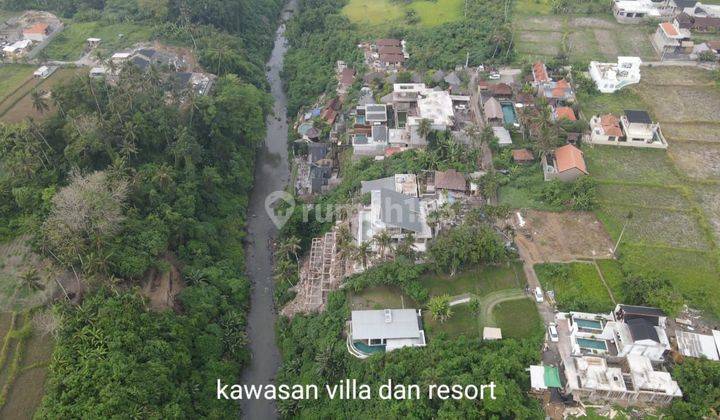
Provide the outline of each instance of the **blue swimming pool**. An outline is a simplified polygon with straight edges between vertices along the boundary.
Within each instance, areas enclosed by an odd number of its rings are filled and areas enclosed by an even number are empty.
[[[585,348],[597,350],[607,351],[607,346],[605,341],[599,340],[580,338],[576,339],[578,345],[582,348]]]
[[[599,330],[600,332],[603,328],[601,322],[596,320],[580,319],[574,318],[574,322],[580,327],[586,329]]]
[[[511,125],[516,123],[517,121],[516,113],[513,104],[509,102],[501,102],[501,106],[503,114],[504,123],[507,125],[509,124]]]
[[[356,124],[360,125],[364,125],[366,121],[365,116],[366,115],[357,115],[356,118]]]

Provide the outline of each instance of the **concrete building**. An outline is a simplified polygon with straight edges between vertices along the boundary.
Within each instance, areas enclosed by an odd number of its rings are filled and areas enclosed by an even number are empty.
[[[347,347],[349,352],[357,358],[366,358],[376,352],[387,352],[406,347],[426,347],[425,333],[422,327],[421,311],[414,309],[386,309],[382,310],[362,310],[352,311],[347,334]]]
[[[659,123],[654,123],[649,115],[646,111],[636,110],[625,110],[623,115],[620,119],[621,126],[624,134],[624,143],[632,144],[643,147],[667,148],[667,142],[661,132]]]
[[[589,67],[589,73],[591,78],[595,83],[599,91],[603,93],[612,93],[622,89],[627,86],[634,84],[639,83],[641,79],[640,67],[643,61],[638,57],[618,57],[617,63],[603,63],[595,61],[591,61]]]
[[[585,163],[582,151],[573,145],[569,144],[556,149],[552,152],[547,154],[542,157],[542,161],[545,181],[558,180],[565,182],[571,182],[581,177],[589,174]]]
[[[692,53],[694,44],[691,38],[690,30],[681,28],[670,22],[661,22],[658,26],[656,31],[652,37],[652,44],[659,56],[661,60],[685,60],[690,59],[690,54]]]

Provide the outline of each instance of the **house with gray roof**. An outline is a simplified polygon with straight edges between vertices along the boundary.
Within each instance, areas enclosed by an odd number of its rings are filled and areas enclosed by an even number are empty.
[[[385,309],[383,310],[357,310],[351,312],[351,319],[348,324],[347,345],[348,351],[356,357],[365,359],[374,353],[391,351],[405,347],[426,347],[426,339],[422,324],[421,310],[412,309]]]

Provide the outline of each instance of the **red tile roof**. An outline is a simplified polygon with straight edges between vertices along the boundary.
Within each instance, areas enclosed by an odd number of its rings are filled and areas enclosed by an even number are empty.
[[[353,69],[349,68],[344,68],[346,69],[343,69],[340,76],[340,80],[341,84],[346,85],[350,85],[353,83],[355,75],[355,71]]]
[[[546,68],[545,64],[542,62],[537,62],[533,64],[532,69],[534,80],[539,83],[550,81]]]
[[[529,162],[533,160],[534,160],[534,156],[532,152],[530,150],[526,149],[514,149],[516,150],[512,150],[512,156],[514,161],[517,162]]]
[[[557,149],[555,151],[556,168],[558,172],[563,172],[572,168],[576,168],[586,174],[588,174],[582,151],[573,145],[568,144]]]
[[[378,53],[381,54],[402,54],[403,52],[401,47],[397,46],[382,46],[378,48]]]
[[[562,107],[558,107],[555,112],[557,121],[558,120],[560,120],[564,118],[567,119],[571,121],[575,121],[577,120],[575,115],[573,109],[569,107],[564,106]]]
[[[672,23],[668,22],[662,22],[660,25],[664,31],[668,36],[675,36],[679,35],[679,33]]]
[[[381,62],[390,63],[392,64],[397,63],[402,63],[406,60],[405,59],[403,54],[380,54],[379,58]]]
[[[397,39],[379,39],[375,42],[378,47],[387,46],[401,46],[401,41]]]
[[[611,114],[609,114],[600,116],[600,124],[605,134],[609,136],[622,137],[622,131],[620,125],[619,118]]]
[[[504,83],[499,83],[497,84],[491,84],[489,85],[489,89],[492,93],[494,95],[499,95],[508,96],[512,95],[512,87]]]

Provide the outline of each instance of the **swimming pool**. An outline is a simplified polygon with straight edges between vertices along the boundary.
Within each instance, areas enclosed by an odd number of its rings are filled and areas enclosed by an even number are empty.
[[[364,125],[366,121],[365,116],[366,115],[357,115],[356,118],[356,124],[360,125]]]
[[[597,350],[607,351],[607,346],[605,341],[590,339],[580,338],[576,338],[577,343],[581,348],[585,348]]]
[[[503,114],[503,119],[505,124],[514,124],[517,122],[516,113],[513,104],[510,102],[501,102],[501,106]]]
[[[580,327],[586,329],[598,330],[600,331],[603,329],[602,324],[600,321],[595,320],[581,319],[573,318],[574,322]]]

